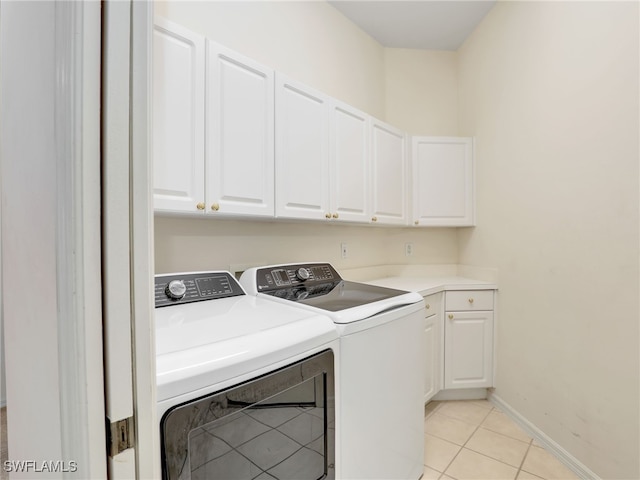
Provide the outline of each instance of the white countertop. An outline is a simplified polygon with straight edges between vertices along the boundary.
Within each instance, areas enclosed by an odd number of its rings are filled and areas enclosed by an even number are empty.
[[[423,296],[450,290],[493,290],[497,289],[497,285],[493,283],[461,277],[453,276],[429,276],[421,277],[395,276],[368,280],[363,283],[402,290],[416,292]]]

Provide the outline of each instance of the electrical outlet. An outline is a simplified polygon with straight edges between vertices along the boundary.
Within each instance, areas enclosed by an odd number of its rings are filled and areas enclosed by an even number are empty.
[[[344,259],[348,258],[348,245],[345,243],[341,243],[341,257]]]
[[[405,256],[412,256],[413,252],[413,244],[411,243],[405,243]]]

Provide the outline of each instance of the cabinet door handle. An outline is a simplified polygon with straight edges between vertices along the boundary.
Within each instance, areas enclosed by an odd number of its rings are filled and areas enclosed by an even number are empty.
[[[427,310],[430,309],[430,304],[426,304],[426,306],[425,306]]]
[[[454,316],[453,314],[449,314],[448,317],[451,321],[454,317]]]
[[[213,205],[212,203],[211,210],[216,211],[217,211],[221,208],[220,207],[218,203],[214,203]]]
[[[419,221],[417,219],[414,223],[416,226],[419,225]]]
[[[372,217],[372,221],[375,222],[377,222],[377,217]]]
[[[339,214],[338,213],[334,213],[332,216],[332,218],[337,219],[339,218]]]
[[[205,208],[205,203],[201,202],[197,204],[196,208],[199,210],[204,210]]]
[[[325,216],[325,218],[330,219],[331,219],[331,215],[330,213],[326,213]]]

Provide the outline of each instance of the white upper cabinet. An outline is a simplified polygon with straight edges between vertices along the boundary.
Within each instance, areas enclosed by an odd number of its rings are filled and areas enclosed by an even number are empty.
[[[336,221],[369,222],[369,117],[362,112],[282,75],[276,74],[276,215],[280,217],[304,219],[318,219]]]
[[[153,34],[153,132],[154,206],[156,210],[195,212],[204,209],[204,159],[205,39],[180,26],[157,18]]]
[[[370,162],[369,158],[370,144],[369,140],[370,126],[370,117],[366,114],[340,102],[333,101],[331,105],[330,132],[330,165],[329,170],[330,182],[330,210],[333,219],[355,222],[369,223],[371,219],[370,208]]]
[[[443,137],[413,137],[412,142],[413,189],[413,214],[412,223],[417,226],[471,226],[475,224],[474,211],[474,183],[473,138]]]
[[[159,212],[205,213],[212,216],[220,215],[287,218],[400,226],[474,226],[474,187],[473,140],[469,138],[441,137],[413,137],[410,170],[407,136],[404,132],[305,85],[293,80],[167,20],[156,17],[153,36],[153,105],[154,209]]]
[[[275,114],[276,130],[276,216],[292,218],[321,219],[331,218],[329,202],[329,164],[328,160],[329,148],[328,124],[329,120],[329,97],[304,85],[277,73],[276,78],[276,110]]]
[[[371,161],[372,183],[372,222],[380,224],[403,225],[407,224],[407,177],[406,154],[406,137],[404,132],[378,120],[372,118]]]
[[[208,212],[219,214],[269,216],[274,216],[274,71],[213,42],[207,42],[207,80],[206,195]]]

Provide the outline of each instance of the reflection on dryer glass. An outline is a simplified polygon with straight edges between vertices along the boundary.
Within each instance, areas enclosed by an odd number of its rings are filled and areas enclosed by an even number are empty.
[[[283,480],[316,480],[334,477],[334,441],[335,435],[333,393],[333,371],[322,370],[309,378],[310,370],[297,365],[297,369],[290,367],[257,380],[179,407],[169,412],[163,420],[164,474],[168,479]],[[333,362],[331,351],[319,355],[330,356]]]

